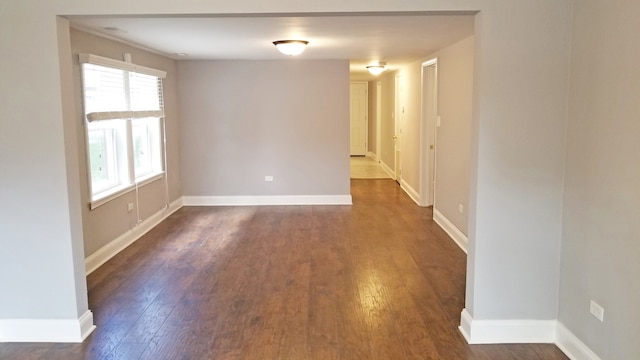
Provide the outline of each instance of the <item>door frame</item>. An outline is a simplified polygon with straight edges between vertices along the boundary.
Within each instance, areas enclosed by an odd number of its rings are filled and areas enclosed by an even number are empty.
[[[435,206],[436,200],[436,183],[437,159],[436,155],[437,149],[437,129],[440,125],[440,120],[438,114],[438,57],[422,62],[421,73],[421,105],[419,170],[420,176],[419,193],[421,206]],[[432,79],[427,78],[427,68],[434,66],[434,75]],[[432,94],[431,98],[428,98],[428,94]],[[428,115],[433,112],[433,116]]]

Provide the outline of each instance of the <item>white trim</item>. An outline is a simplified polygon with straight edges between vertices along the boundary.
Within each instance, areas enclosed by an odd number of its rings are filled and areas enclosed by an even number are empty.
[[[107,244],[86,258],[85,263],[86,274],[88,275],[94,271],[103,264],[137,240],[173,213],[182,207],[182,197],[173,202],[167,207],[157,212],[133,228]]]
[[[372,158],[374,161],[377,160],[377,156],[376,153],[372,152],[373,151],[368,151],[366,155],[368,157]]]
[[[405,191],[414,202],[418,205],[420,205],[420,197],[417,191],[412,187],[403,179],[400,180],[400,185],[401,189]]]
[[[560,322],[558,320],[557,327],[555,344],[572,360],[601,360],[601,358],[597,355],[586,345],[570,331]]]
[[[86,54],[82,53],[77,55],[80,63],[86,63],[119,69],[158,77],[163,79],[166,78],[166,72],[161,70],[154,69],[139,65],[96,55],[92,54]]]
[[[281,195],[279,196],[183,196],[183,202],[184,206],[250,206],[273,205],[352,205],[352,199],[351,195]]]
[[[81,343],[95,328],[91,311],[87,310],[84,314],[77,319],[0,319],[0,342],[45,342],[68,343]]]
[[[474,320],[465,308],[463,309],[459,329],[469,344],[496,344],[519,343],[555,343],[557,320]]]
[[[459,330],[469,344],[496,344],[519,343],[554,343],[568,357],[572,360],[600,360],[602,359],[560,322],[556,320],[474,320],[467,310],[462,309]]]
[[[394,171],[385,163],[381,160],[380,159],[379,164],[384,171],[393,179],[395,180],[396,178]]]
[[[441,213],[437,209],[433,208],[433,219],[453,240],[465,253],[467,253],[468,237],[463,233],[451,222]]]

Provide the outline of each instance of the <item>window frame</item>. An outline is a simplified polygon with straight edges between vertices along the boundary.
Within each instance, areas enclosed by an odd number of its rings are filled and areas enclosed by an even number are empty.
[[[81,67],[82,88],[86,147],[86,156],[89,194],[89,208],[93,210],[99,206],[149,183],[165,177],[166,160],[163,92],[162,81],[166,76],[166,72],[126,62],[103,57],[91,54],[79,54],[79,60]],[[126,98],[127,109],[123,110],[89,112],[87,108],[87,88],[85,82],[85,64],[95,65],[123,71],[124,86],[122,95]],[[102,129],[112,129],[115,152],[111,157],[115,157],[115,169],[118,180],[94,192],[95,185],[92,172],[90,132]],[[153,77],[151,81],[157,81],[157,89],[153,84],[149,89],[158,90],[158,109],[132,109],[132,90],[129,85],[130,80],[134,78],[139,74]],[[139,127],[141,123],[144,128],[147,143],[147,150],[151,152],[148,159],[150,164],[144,173],[136,173],[134,146],[134,126]]]

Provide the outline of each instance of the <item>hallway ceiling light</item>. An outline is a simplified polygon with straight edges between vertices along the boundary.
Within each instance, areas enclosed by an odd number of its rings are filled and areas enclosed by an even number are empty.
[[[376,65],[372,65],[366,66],[367,70],[373,75],[378,75],[385,71],[385,67],[386,63],[384,62],[380,62]]]
[[[272,42],[280,52],[286,55],[293,56],[298,55],[304,51],[308,42],[304,40],[280,40]]]

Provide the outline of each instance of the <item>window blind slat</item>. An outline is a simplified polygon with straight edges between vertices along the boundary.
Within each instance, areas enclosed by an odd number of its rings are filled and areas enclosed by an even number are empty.
[[[164,111],[160,110],[143,110],[141,111],[124,111],[102,112],[93,112],[87,114],[87,120],[90,122],[107,120],[126,119],[133,119],[150,118],[154,117],[156,118],[160,118],[164,117]]]

